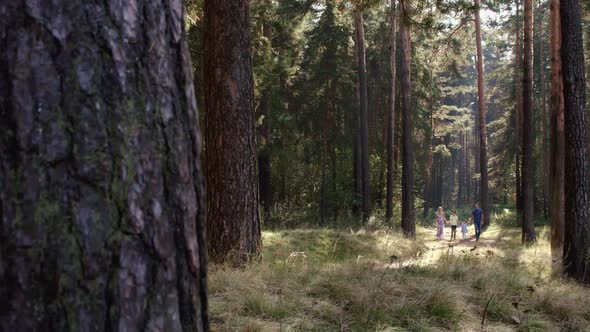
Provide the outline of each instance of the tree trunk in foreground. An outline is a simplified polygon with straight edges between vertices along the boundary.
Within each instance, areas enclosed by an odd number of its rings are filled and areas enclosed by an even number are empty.
[[[561,67],[561,33],[560,10],[560,0],[551,0],[550,8],[551,10],[551,125],[550,146],[551,150],[550,169],[549,177],[551,182],[551,218],[552,222],[551,233],[551,244],[554,249],[563,246],[564,228],[565,223],[564,216],[564,150],[565,146],[564,141],[564,112],[563,85]]]
[[[408,12],[410,5],[409,0],[400,0],[400,12],[402,18],[400,28],[402,54],[401,65],[401,81],[402,143],[402,218],[401,225],[403,233],[406,237],[415,238],[416,234],[415,221],[414,192],[414,182],[413,165],[414,161],[412,135],[412,125],[410,93],[411,84],[410,79],[411,47],[410,32]]]
[[[389,108],[387,119],[387,173],[386,196],[386,222],[390,223],[393,216],[393,200],[394,180],[395,168],[394,161],[395,139],[395,103],[396,81],[396,23],[395,0],[391,0],[390,43],[390,85]]]
[[[522,150],[522,177],[523,211],[522,240],[526,243],[531,243],[536,241],[534,225],[534,206],[535,162],[533,158],[534,143],[533,130],[522,130],[523,141]],[[533,126],[533,28],[533,0],[524,0],[524,23],[523,62],[523,123],[529,126]]]
[[[484,73],[483,62],[482,41],[480,17],[480,0],[475,0],[475,25],[476,37],[477,59],[477,72],[479,112],[479,126],[480,158],[480,203],[484,213],[484,221],[486,226],[490,224],[490,208],[489,201],[488,178],[487,142],[486,119],[487,112],[485,94]]]
[[[254,124],[254,104],[249,35],[249,0],[220,0],[205,2],[205,32],[204,52],[206,144],[205,149],[205,161],[207,181],[207,197],[209,253],[211,260],[219,263],[226,262],[238,266],[260,257],[261,235],[259,214],[258,179]]]
[[[588,170],[586,145],[585,92],[584,63],[584,53],[582,35],[582,27],[579,4],[577,0],[561,0],[560,13],[562,28],[562,66],[565,115],[564,131],[565,135],[565,176],[564,180],[565,196],[565,225],[563,267],[565,274],[586,284],[590,284],[590,262],[587,257],[590,250],[590,238],[588,192]]]
[[[362,13],[358,12],[354,18],[358,55],[358,61],[357,65],[359,82],[360,96],[360,137],[361,143],[360,148],[362,195],[362,215],[363,222],[368,222],[371,212],[370,186],[369,169],[368,133],[368,112],[367,89],[366,66],[365,48],[364,25]]]
[[[184,6],[178,1],[155,2],[151,1],[118,2],[50,1],[13,1],[0,3],[0,184],[0,331],[207,331],[205,214],[200,132],[194,92],[192,70],[184,25]]]

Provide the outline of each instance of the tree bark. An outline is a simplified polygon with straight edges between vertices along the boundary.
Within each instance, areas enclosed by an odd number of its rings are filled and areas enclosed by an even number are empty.
[[[490,208],[489,201],[488,178],[487,142],[486,119],[487,110],[486,106],[485,91],[482,44],[481,26],[479,10],[480,12],[480,0],[475,0],[475,25],[476,37],[478,84],[479,120],[480,164],[480,201],[484,214],[484,221],[486,226],[489,226],[490,222]]]
[[[553,248],[560,248],[563,244],[564,228],[565,223],[564,214],[564,152],[565,146],[564,139],[564,112],[563,85],[561,67],[561,32],[560,9],[560,0],[551,0],[550,6],[551,12],[551,125],[551,146],[550,173],[549,177],[551,182],[551,219],[552,221],[551,244]]]
[[[386,222],[390,223],[393,216],[393,201],[394,179],[395,167],[394,163],[395,141],[395,104],[396,82],[396,42],[397,38],[396,31],[396,23],[395,0],[391,0],[391,5],[390,40],[390,83],[389,110],[387,118],[387,173],[386,196]]]
[[[270,88],[267,84],[264,88],[260,99],[259,114],[262,118],[262,124],[258,127],[259,141],[258,161],[259,177],[259,184],[260,200],[262,207],[265,222],[269,222],[271,209],[273,202],[273,194],[271,180],[270,145],[270,115],[271,111],[270,94]],[[265,37],[270,46],[272,43],[272,27],[271,22],[267,20],[263,24],[263,37]]]
[[[531,243],[536,241],[534,222],[534,192],[535,164],[533,158],[534,143],[533,130],[522,130],[523,143],[522,148],[523,153],[522,158],[522,181],[523,203],[523,213],[522,240],[526,243]],[[524,0],[524,30],[523,53],[523,124],[533,126],[533,52],[533,0]]]
[[[590,250],[590,234],[588,194],[588,171],[586,141],[585,97],[584,56],[580,7],[577,0],[561,0],[560,5],[562,48],[562,65],[565,117],[564,127],[565,141],[565,176],[564,180],[565,196],[565,225],[563,267],[565,275],[569,276],[586,284],[590,284],[590,262],[587,255]]]
[[[410,74],[411,52],[411,44],[408,11],[411,5],[409,0],[400,0],[400,5],[401,21],[400,28],[402,56],[401,61],[401,91],[402,133],[402,215],[401,227],[405,236],[414,239],[416,235],[415,220],[414,191],[414,175],[413,171],[414,167],[414,160],[412,136],[412,122],[410,98],[411,79]]]
[[[367,89],[366,67],[365,46],[363,15],[359,11],[356,15],[354,20],[358,53],[358,60],[357,67],[359,79],[360,99],[360,133],[361,147],[360,151],[361,155],[362,193],[362,216],[363,222],[368,222],[371,212],[370,186],[369,169],[368,132],[368,112]]]
[[[209,253],[212,260],[219,263],[227,262],[233,265],[241,265],[260,257],[261,235],[259,212],[258,181],[254,124],[254,103],[250,52],[249,9],[249,0],[230,1],[226,0],[206,1],[204,9],[205,19],[204,65],[205,71],[205,130],[206,144],[205,149],[207,185],[208,236],[210,240]]]
[[[201,163],[201,141],[191,63],[184,24],[184,7],[181,1],[86,2],[82,1],[19,1],[0,2],[0,185],[0,331],[206,331],[208,326],[207,313],[204,184]]]

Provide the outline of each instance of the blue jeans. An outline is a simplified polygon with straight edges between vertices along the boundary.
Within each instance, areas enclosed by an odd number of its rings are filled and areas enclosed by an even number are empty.
[[[481,221],[478,222],[474,221],[475,231],[476,240],[479,240],[481,232]]]

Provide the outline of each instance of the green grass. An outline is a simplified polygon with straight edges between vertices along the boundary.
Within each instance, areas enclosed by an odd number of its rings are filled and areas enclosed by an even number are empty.
[[[560,278],[558,265],[552,264],[552,255],[547,240],[548,228],[538,228],[539,244],[529,247],[521,247],[519,228],[492,226],[483,236],[478,250],[471,252],[467,246],[457,245],[452,252],[444,244],[431,242],[434,232],[432,228],[419,228],[417,242],[406,240],[400,234],[381,231],[370,233],[316,229],[263,232],[263,262],[240,269],[218,266],[210,267],[210,306],[212,330],[217,331],[457,331],[480,330],[481,318],[487,301],[494,295],[487,308],[486,331],[582,331],[590,329],[590,290],[578,284]],[[287,259],[292,252],[305,252],[306,258]],[[514,320],[520,313],[521,323],[517,325]],[[516,300],[519,304],[518,312],[512,304]],[[391,263],[392,254],[399,258]]]

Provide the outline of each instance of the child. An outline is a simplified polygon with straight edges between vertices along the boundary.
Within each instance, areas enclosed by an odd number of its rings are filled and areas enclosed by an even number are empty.
[[[459,220],[456,209],[452,209],[452,214],[450,217],[449,222],[451,226],[451,240],[455,239],[456,241],[456,231],[458,224],[458,220]]]
[[[465,221],[462,221],[461,225],[462,239],[463,241],[466,240],[466,235],[468,231],[468,228],[467,230],[468,225],[467,220],[463,220]]]

